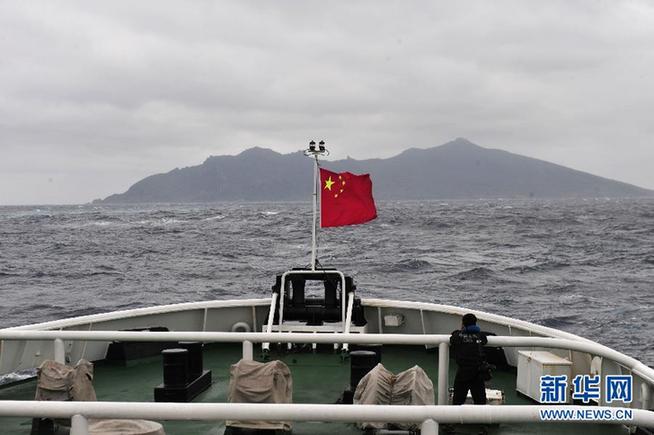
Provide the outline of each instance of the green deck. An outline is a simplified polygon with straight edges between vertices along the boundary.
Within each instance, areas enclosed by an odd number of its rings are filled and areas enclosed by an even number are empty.
[[[349,361],[342,362],[339,354],[325,353],[292,353],[283,355],[274,355],[289,365],[293,378],[293,403],[335,403],[349,381]],[[99,401],[153,401],[153,388],[162,382],[162,372],[160,356],[129,364],[128,368],[96,364],[94,384]],[[213,380],[212,387],[197,398],[198,402],[225,402],[229,380],[229,366],[240,359],[241,347],[234,345],[214,345],[204,348],[204,368],[212,370]],[[391,371],[398,372],[417,364],[425,370],[436,386],[437,378],[438,357],[436,352],[427,351],[420,347],[406,347],[384,346],[382,363]],[[535,424],[515,424],[490,427],[489,434],[585,434],[590,433],[602,435],[625,433],[620,426],[603,425]],[[224,422],[170,422],[163,422],[167,435],[211,434],[218,435],[224,433]],[[333,423],[296,423],[293,427],[293,434],[324,434],[363,434],[351,424]],[[496,372],[488,387],[505,390],[507,404],[533,404],[515,393],[515,373]],[[0,400],[30,400],[34,398],[35,381],[0,389]],[[31,420],[25,418],[0,418],[0,434],[30,434]],[[477,433],[477,426],[456,426],[456,433]],[[454,364],[451,360],[450,385],[454,376]]]

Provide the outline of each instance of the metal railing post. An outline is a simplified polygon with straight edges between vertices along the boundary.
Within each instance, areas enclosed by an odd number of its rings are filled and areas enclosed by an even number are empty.
[[[71,424],[70,435],[89,435],[88,420],[84,416],[77,414],[72,416],[71,420]]]
[[[277,301],[279,296],[278,293],[274,292],[271,298],[271,302],[266,330],[266,333],[271,333],[273,324],[274,314]],[[270,346],[269,342],[262,343],[262,348],[264,351],[268,351]]]
[[[66,364],[65,355],[65,348],[63,340],[60,338],[56,338],[54,341],[54,360],[59,363],[64,364]]]
[[[246,340],[242,342],[242,359],[250,361],[253,360],[253,345],[251,341]]]
[[[344,334],[350,334],[350,328],[352,319],[352,315],[354,300],[354,292],[350,292],[348,295],[348,299],[346,317],[344,324]],[[344,343],[342,347],[343,351],[349,351],[349,343]]]
[[[438,435],[439,430],[438,423],[431,419],[429,419],[422,422],[420,434],[423,435]]]
[[[439,344],[438,369],[438,405],[447,405],[449,400],[448,382],[449,380],[449,343],[445,342]]]

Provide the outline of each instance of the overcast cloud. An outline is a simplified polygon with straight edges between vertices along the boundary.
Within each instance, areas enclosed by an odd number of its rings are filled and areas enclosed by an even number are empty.
[[[310,138],[326,139],[335,157],[389,157],[408,147],[431,147],[461,136],[481,145],[539,158],[654,189],[654,122],[654,3],[643,1],[460,1],[445,2],[376,1],[246,1],[224,2],[194,1],[29,2],[0,0],[0,204],[79,203],[123,191],[144,176],[202,162],[208,155],[235,154],[255,144],[287,153],[302,148]]]

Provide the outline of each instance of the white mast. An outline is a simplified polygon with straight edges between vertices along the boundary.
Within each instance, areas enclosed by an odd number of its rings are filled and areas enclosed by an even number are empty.
[[[330,153],[326,150],[324,141],[320,141],[317,148],[314,140],[309,143],[309,148],[303,152],[305,155],[314,159],[313,196],[313,214],[312,237],[311,271],[315,271],[317,256],[317,243],[316,239],[317,233],[317,222],[318,218],[317,214],[319,197],[318,194],[318,185],[320,184],[319,175],[319,167],[318,156],[326,156]]]

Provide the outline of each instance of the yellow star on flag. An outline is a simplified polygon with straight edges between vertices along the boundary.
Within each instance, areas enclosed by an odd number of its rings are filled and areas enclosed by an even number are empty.
[[[330,177],[326,180],[325,181],[325,187],[323,188],[330,190],[331,192],[332,185],[335,184],[330,175]]]

